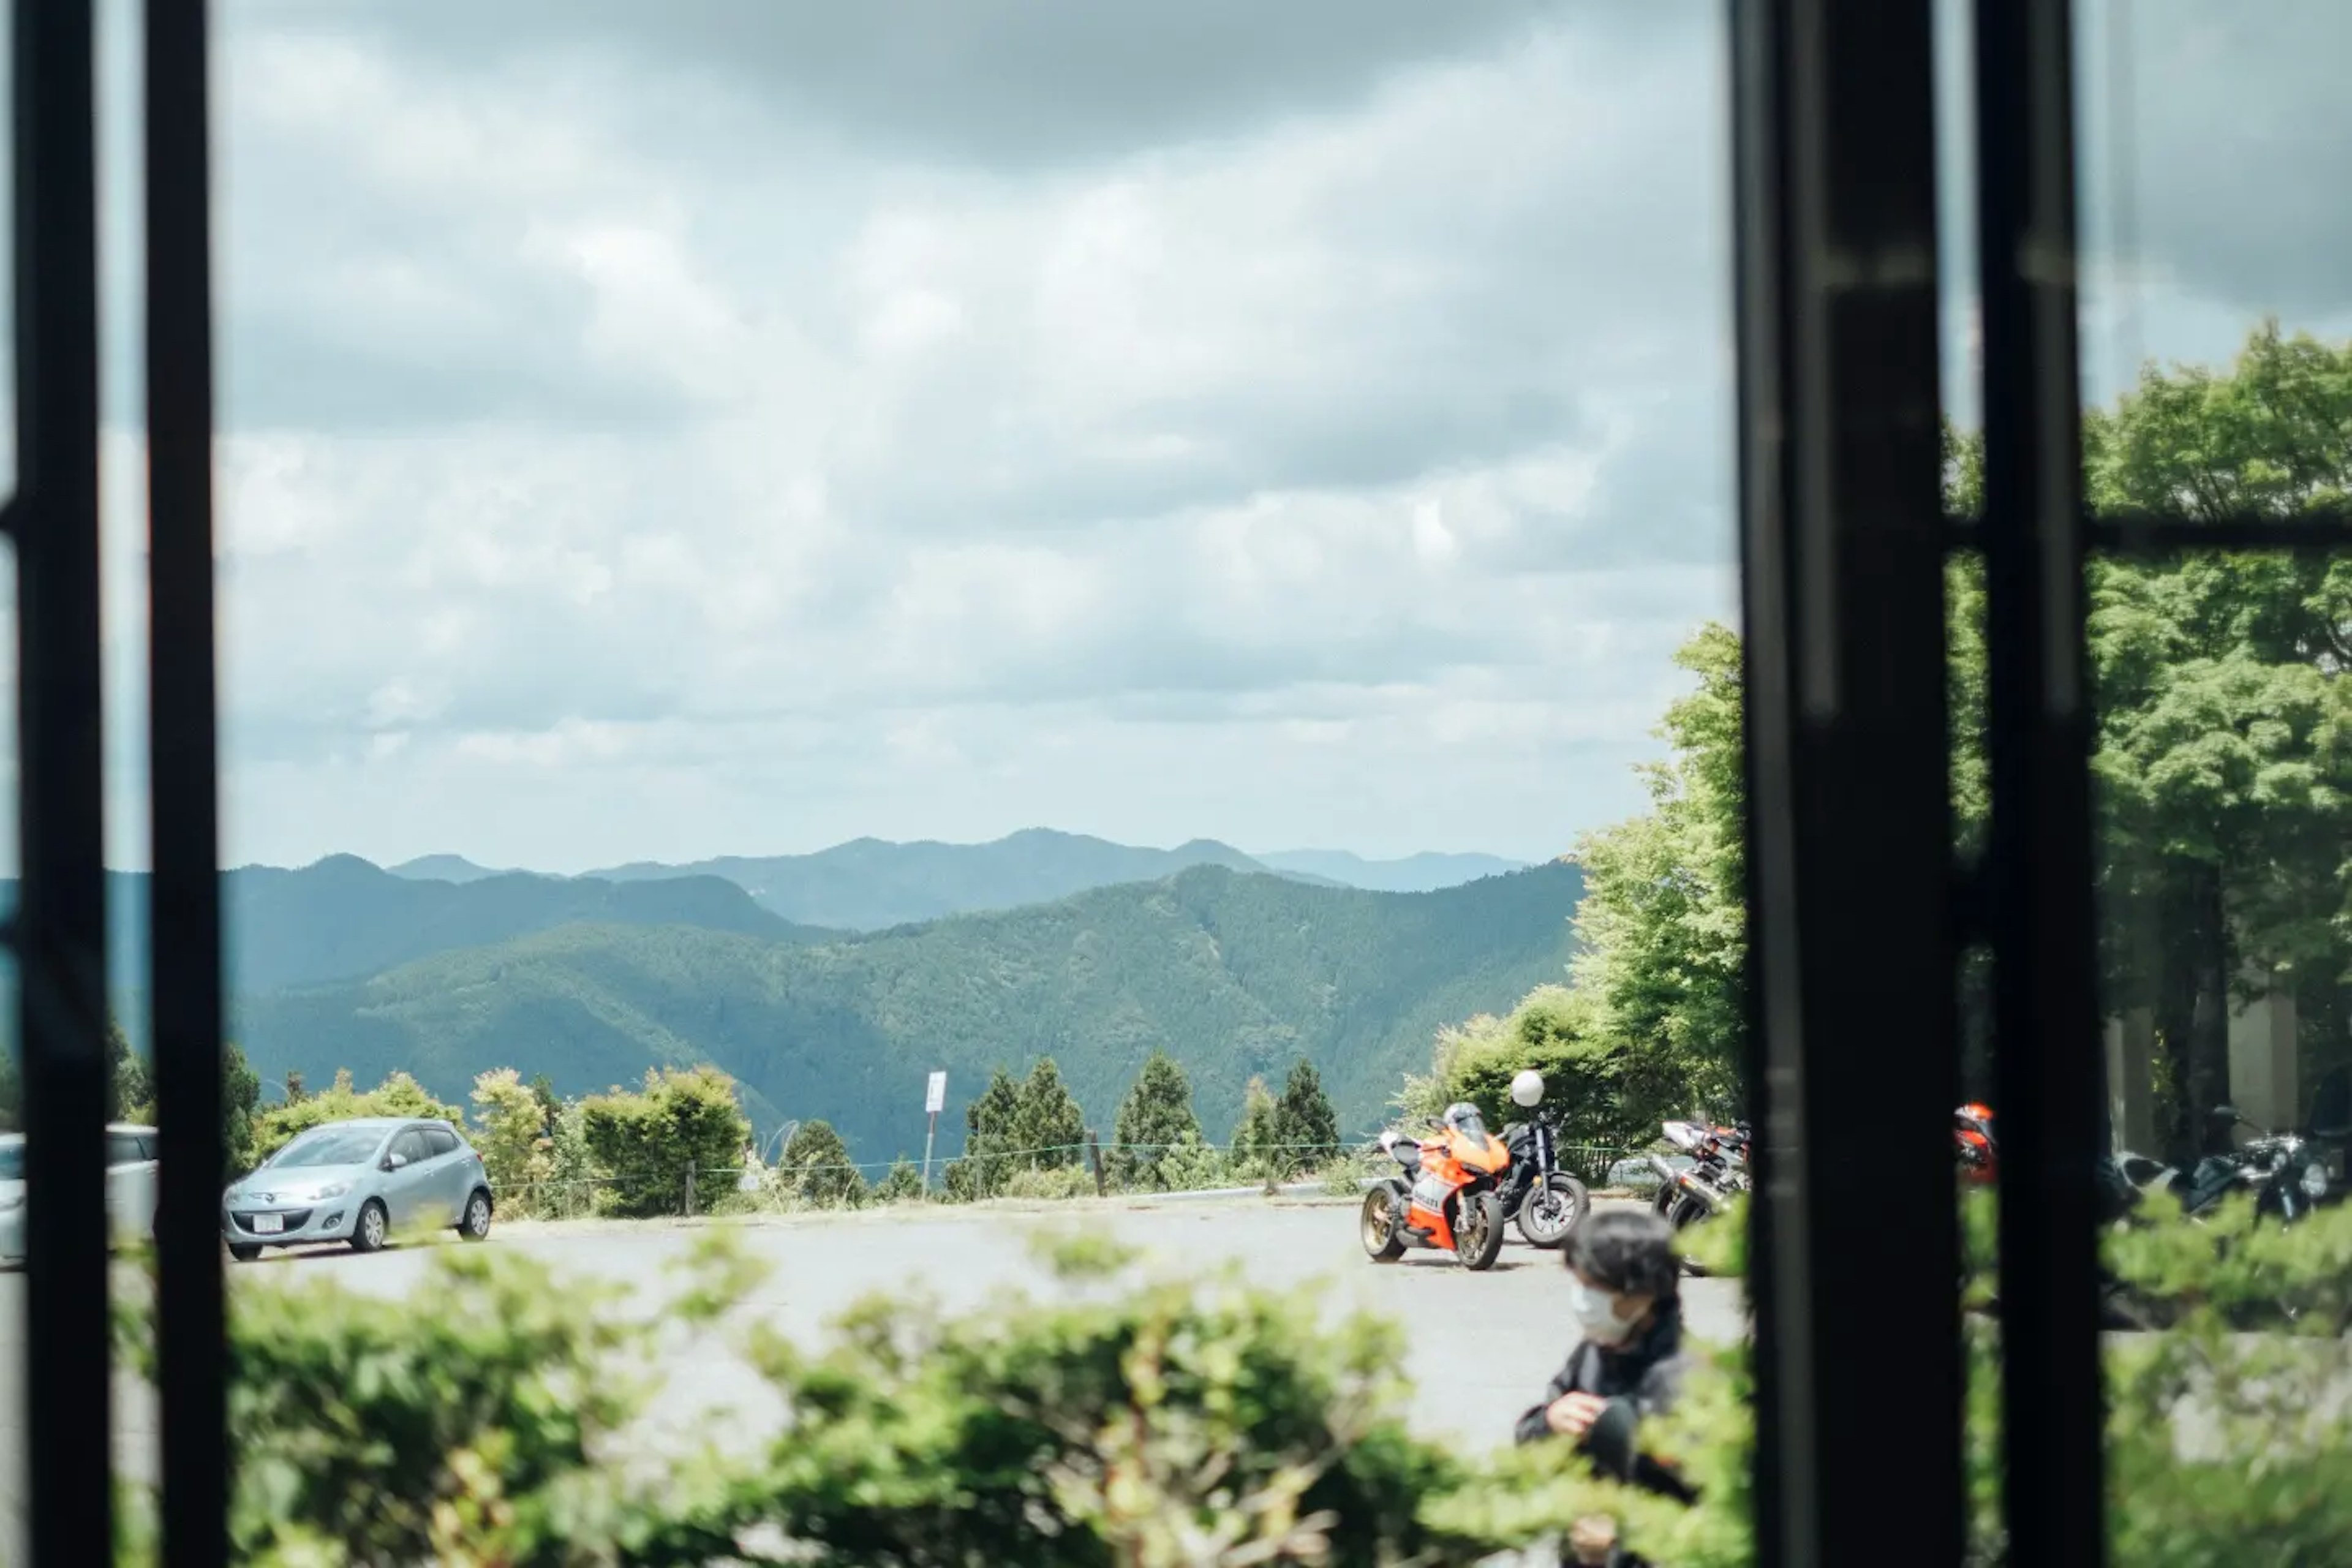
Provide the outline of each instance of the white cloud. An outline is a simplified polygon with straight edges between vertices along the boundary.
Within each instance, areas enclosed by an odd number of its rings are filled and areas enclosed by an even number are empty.
[[[1628,771],[1676,680],[1664,657],[1698,619],[1732,612],[1724,104],[1717,8],[1357,5],[1352,27],[1206,0],[1173,32],[1155,14],[1073,5],[1059,36],[1103,91],[1046,101],[1016,46],[1036,8],[973,5],[936,12],[937,61],[882,47],[890,23],[853,8],[567,4],[555,28],[531,8],[257,4],[226,11],[224,563],[232,845],[247,858],[440,850],[551,868],[809,847],[856,835],[982,837],[1039,822],[1123,837],[1549,852],[1639,801]]]

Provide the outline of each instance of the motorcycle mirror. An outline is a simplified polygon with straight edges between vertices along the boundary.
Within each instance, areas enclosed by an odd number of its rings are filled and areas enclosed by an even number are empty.
[[[2231,1104],[2221,1104],[2213,1107],[2209,1112],[2209,1118],[2219,1122],[2233,1123],[2238,1120],[2240,1114],[2237,1108]]]

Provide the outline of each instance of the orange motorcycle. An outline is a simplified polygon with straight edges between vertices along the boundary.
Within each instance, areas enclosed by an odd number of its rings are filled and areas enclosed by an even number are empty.
[[[1366,1194],[1360,1213],[1360,1236],[1367,1254],[1376,1262],[1392,1262],[1412,1246],[1452,1252],[1469,1269],[1491,1268],[1503,1245],[1505,1218],[1498,1189],[1511,1162],[1507,1145],[1489,1133],[1476,1107],[1463,1102],[1448,1108],[1434,1136],[1423,1142],[1384,1131],[1380,1144],[1402,1167],[1403,1176],[1381,1179]]]

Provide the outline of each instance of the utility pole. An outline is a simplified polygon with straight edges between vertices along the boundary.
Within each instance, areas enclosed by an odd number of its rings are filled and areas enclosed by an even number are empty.
[[[930,1189],[930,1175],[938,1115],[944,1106],[947,1075],[943,1069],[929,1074],[927,1089],[926,1108],[928,1121],[923,1173],[923,1191],[927,1196]]]

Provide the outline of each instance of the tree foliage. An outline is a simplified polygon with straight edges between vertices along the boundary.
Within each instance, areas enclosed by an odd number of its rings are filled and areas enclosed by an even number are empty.
[[[1591,993],[1555,984],[1537,990],[1505,1017],[1483,1016],[1441,1032],[1428,1076],[1409,1078],[1397,1103],[1409,1121],[1433,1121],[1446,1105],[1465,1101],[1476,1105],[1493,1128],[1528,1115],[1509,1096],[1515,1075],[1529,1068],[1543,1075],[1546,1093],[1538,1109],[1557,1119],[1562,1143],[1617,1149],[1646,1143],[1654,1133],[1655,1093],[1628,1096],[1620,1089],[1620,1050],[1599,1024],[1597,1005]]]
[[[1246,1088],[1243,1112],[1229,1141],[1228,1157],[1235,1173],[1254,1179],[1272,1178],[1279,1167],[1280,1157],[1276,1146],[1280,1142],[1276,1101],[1261,1078],[1253,1078]]]
[[[1333,1160],[1341,1151],[1338,1119],[1313,1062],[1302,1058],[1294,1063],[1275,1104],[1272,1147],[1267,1151],[1276,1177],[1286,1180]]]
[[[863,1173],[852,1163],[847,1147],[832,1125],[821,1119],[803,1122],[793,1137],[781,1160],[776,1177],[779,1187],[803,1202],[822,1206],[858,1206],[869,1197]]]
[[[298,1134],[326,1123],[364,1117],[437,1118],[462,1128],[465,1115],[458,1107],[442,1103],[426,1093],[408,1073],[395,1071],[371,1091],[356,1091],[349,1071],[338,1071],[330,1089],[309,1095],[298,1101],[269,1106],[254,1118],[254,1152],[256,1162],[267,1159]]]
[[[751,1127],[740,1108],[733,1081],[717,1069],[706,1067],[649,1069],[638,1092],[614,1090],[583,1100],[580,1110],[585,1144],[608,1181],[606,1203],[614,1213],[628,1215],[676,1214],[684,1208],[691,1171],[696,1212],[707,1213],[734,1189]]]
[[[1157,1049],[1146,1060],[1118,1110],[1114,1131],[1115,1148],[1108,1153],[1109,1169],[1123,1187],[1161,1192],[1171,1188],[1167,1165],[1171,1153],[1185,1143],[1201,1142],[1201,1127],[1193,1110],[1190,1082],[1179,1063]]]

